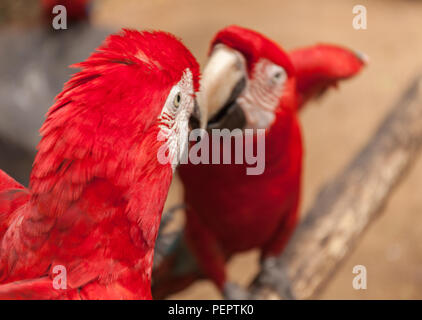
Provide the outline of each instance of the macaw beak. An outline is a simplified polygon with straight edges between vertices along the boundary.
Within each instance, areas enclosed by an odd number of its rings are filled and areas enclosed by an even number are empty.
[[[198,101],[205,113],[202,118],[207,122],[207,128],[210,129],[216,128],[220,129],[225,128],[232,130],[236,128],[244,129],[246,122],[246,118],[244,112],[237,102],[237,99],[246,87],[247,79],[247,71],[245,59],[239,52],[219,43],[212,52],[203,72],[200,91],[198,95]]]
[[[200,107],[195,98],[194,107],[189,119],[189,124],[190,130],[193,130],[205,127],[206,123],[204,119],[202,119],[202,116],[203,112],[201,112]]]

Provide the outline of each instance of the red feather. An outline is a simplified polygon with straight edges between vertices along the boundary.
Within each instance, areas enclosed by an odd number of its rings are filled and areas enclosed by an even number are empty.
[[[172,177],[171,165],[159,165],[156,155],[162,142],[157,141],[158,128],[157,119],[171,88],[180,80],[186,67],[192,71],[197,89],[199,69],[195,59],[179,40],[164,32],[141,32],[126,30],[121,34],[110,36],[103,45],[84,62],[77,65],[83,70],[74,75],[57,97],[41,130],[42,137],[32,171],[29,192],[0,172],[0,224],[5,232],[0,239],[0,291],[0,298],[18,298],[47,299],[66,298],[99,299],[147,299],[151,297],[150,286],[154,244],[164,203]],[[67,273],[67,289],[62,293],[52,287],[53,269],[56,265],[65,266]],[[17,199],[13,189],[18,189],[20,195]]]
[[[253,77],[253,67],[259,59],[265,58],[281,66],[286,70],[288,77],[283,94],[280,98],[274,121],[266,133],[265,145],[265,172],[260,175],[246,175],[247,164],[241,165],[232,164],[228,165],[181,165],[179,171],[185,190],[185,199],[187,215],[185,238],[187,245],[195,256],[202,274],[208,277],[222,290],[226,282],[225,263],[233,254],[254,248],[259,248],[263,258],[280,254],[285,247],[297,223],[300,198],[303,150],[301,130],[297,113],[300,106],[315,94],[342,79],[354,76],[363,66],[362,59],[348,50],[333,46],[317,46],[293,52],[289,54],[272,41],[256,32],[236,26],[231,26],[218,33],[212,42],[212,47],[220,42],[238,51],[246,58],[249,71],[249,77]],[[154,291],[161,296],[174,290],[179,290],[195,278],[192,274],[184,274],[174,272],[173,277],[165,275],[166,282],[157,279]]]
[[[295,68],[297,83],[297,88],[299,99],[299,106],[303,105],[310,99],[314,97],[319,97],[328,87],[336,87],[338,81],[352,77],[358,73],[367,61],[366,56],[358,52],[354,52],[338,46],[322,44],[294,50],[288,54]]]

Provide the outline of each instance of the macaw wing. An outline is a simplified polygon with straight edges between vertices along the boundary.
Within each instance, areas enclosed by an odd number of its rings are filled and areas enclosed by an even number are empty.
[[[18,281],[0,285],[0,300],[56,300],[60,299],[65,300],[73,300],[80,299],[76,289],[67,290],[54,287],[53,281],[48,277],[43,277],[41,278]]]
[[[0,171],[0,241],[3,237],[3,236],[9,225],[10,221],[17,209],[29,200],[29,191],[1,170]]]
[[[5,171],[0,170],[0,193],[6,190],[11,189],[25,189],[25,187],[24,187],[8,175],[4,172]]]
[[[288,53],[295,69],[297,81],[297,89],[299,93],[299,109],[308,101],[313,98],[317,98],[326,92],[328,88],[337,86],[338,81],[350,78],[356,75],[368,61],[367,57],[362,53],[333,45],[321,44],[294,50]]]

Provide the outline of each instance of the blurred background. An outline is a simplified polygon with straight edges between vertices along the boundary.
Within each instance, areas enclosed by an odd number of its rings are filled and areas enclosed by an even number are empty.
[[[369,66],[357,77],[341,85],[338,92],[331,92],[319,101],[310,105],[301,115],[306,151],[303,190],[302,212],[306,213],[321,186],[336,175],[370,138],[377,126],[414,76],[422,71],[422,0],[373,0],[369,1],[333,0],[312,1],[308,0],[283,1],[277,0],[124,0],[98,0],[91,8],[91,28],[99,30],[86,47],[81,44],[88,39],[80,31],[71,36],[75,41],[70,50],[79,50],[81,56],[77,62],[88,55],[88,47],[94,48],[104,39],[100,35],[115,31],[122,27],[142,29],[162,29],[175,34],[183,40],[203,66],[209,42],[218,30],[230,24],[238,24],[261,32],[276,41],[287,50],[320,42],[338,44],[362,51],[370,57]],[[393,195],[381,216],[369,227],[353,252],[343,263],[325,289],[315,298],[326,299],[422,299],[422,160],[420,160]],[[12,33],[28,34],[40,27],[41,9],[37,0],[0,0],[0,53],[6,49],[3,39]],[[27,181],[33,149],[29,144],[0,129],[0,166],[23,182]],[[238,255],[230,262],[228,272],[231,279],[245,285],[253,279],[258,269],[257,251]],[[206,299],[222,298],[210,282],[204,280],[196,283],[186,290],[171,297],[175,299]],[[354,265],[366,265],[368,275],[367,290],[354,290],[352,286]],[[353,6],[363,4],[367,10],[367,30],[355,30],[352,26]],[[167,206],[181,202],[182,191],[176,178],[171,190]],[[35,124],[43,122],[43,116],[31,109],[25,115]],[[8,75],[21,66],[3,57],[10,70]],[[48,100],[38,107],[46,112],[53,101],[47,94]],[[37,54],[37,50],[27,47],[28,59]],[[0,73],[0,84],[11,81],[5,75]],[[8,99],[1,92],[0,105]],[[2,105],[0,119],[5,117]],[[63,83],[57,83],[60,89]]]

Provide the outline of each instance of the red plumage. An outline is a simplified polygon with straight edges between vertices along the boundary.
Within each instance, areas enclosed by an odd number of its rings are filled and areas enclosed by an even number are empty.
[[[74,75],[57,97],[41,130],[42,137],[34,163],[28,191],[0,171],[0,285],[0,299],[22,298],[41,299],[146,299],[151,297],[150,286],[154,245],[163,206],[172,177],[171,164],[163,165],[157,162],[157,151],[163,143],[157,140],[159,116],[170,90],[181,78],[187,67],[193,73],[194,88],[198,88],[199,69],[195,59],[182,43],[171,35],[163,32],[141,32],[126,30],[121,34],[110,36],[103,45],[84,62],[77,64],[83,70]],[[65,266],[67,273],[67,290],[57,290],[52,287],[53,269],[57,265]]]
[[[308,48],[297,49],[290,52],[289,55],[292,62],[295,67],[295,72],[297,81],[298,105],[300,107],[313,97],[317,97],[323,93],[330,87],[336,87],[338,81],[352,77],[361,70],[362,66],[368,60],[365,55],[358,52],[353,52],[337,46],[323,44],[319,44]]]
[[[222,290],[227,282],[225,270],[225,263],[233,254],[254,248],[260,248],[262,259],[280,254],[285,247],[297,223],[300,198],[303,150],[301,130],[297,112],[301,105],[341,79],[349,78],[359,72],[364,62],[350,50],[328,45],[319,45],[287,53],[275,43],[257,32],[235,26],[231,26],[219,32],[212,42],[212,48],[219,43],[240,52],[246,61],[249,82],[254,78],[254,67],[260,59],[266,59],[284,68],[287,74],[287,79],[275,112],[275,119],[266,131],[265,148],[265,172],[260,175],[246,175],[247,164],[180,165],[179,171],[185,190],[185,197],[187,220],[184,234],[187,245],[195,257],[202,274],[211,279]],[[167,274],[164,281],[157,280],[155,290],[158,296],[163,296],[172,291],[180,289],[195,278],[191,274],[182,276],[180,272],[172,277]]]

